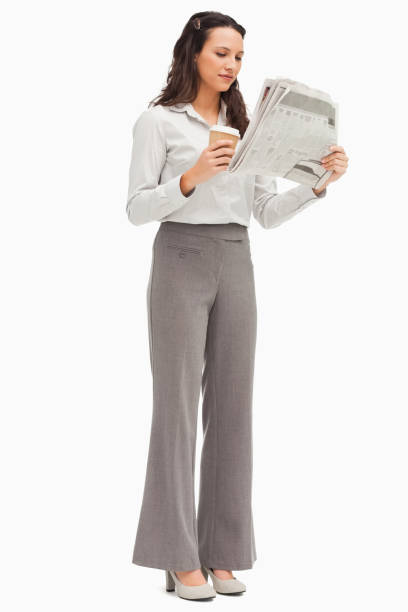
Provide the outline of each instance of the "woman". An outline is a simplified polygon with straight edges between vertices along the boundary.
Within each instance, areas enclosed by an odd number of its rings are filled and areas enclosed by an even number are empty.
[[[153,380],[153,412],[144,491],[132,561],[136,564],[166,570],[166,587],[186,599],[205,599],[218,593],[233,594],[245,591],[245,585],[234,577],[231,570],[252,569],[256,554],[251,502],[252,474],[252,393],[257,321],[255,290],[248,229],[251,212],[264,228],[275,227],[326,194],[326,186],[317,192],[304,184],[277,195],[275,178],[231,175],[225,172],[234,152],[228,137],[208,147],[210,126],[216,124],[235,127],[243,137],[249,121],[237,78],[242,64],[245,29],[228,16],[215,12],[201,12],[191,16],[174,48],[174,55],[166,86],[156,102],[141,114],[134,127],[127,210],[129,221],[137,226],[152,221],[161,221],[154,240],[150,276],[147,291],[150,358]],[[202,414],[204,435],[200,471],[200,500],[195,518],[194,480],[197,415],[201,384],[203,393]],[[326,158],[325,167],[335,170],[327,183],[336,180],[345,172],[348,159],[342,147],[334,146],[335,151]],[[210,574],[213,586],[206,581]]]

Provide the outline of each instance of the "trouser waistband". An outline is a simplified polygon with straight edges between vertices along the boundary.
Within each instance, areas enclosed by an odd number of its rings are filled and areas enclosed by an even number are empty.
[[[249,240],[247,226],[245,226],[235,222],[222,224],[197,224],[181,222],[165,221],[160,223],[159,231],[176,231],[181,233],[206,236],[216,238],[220,238],[228,240]]]

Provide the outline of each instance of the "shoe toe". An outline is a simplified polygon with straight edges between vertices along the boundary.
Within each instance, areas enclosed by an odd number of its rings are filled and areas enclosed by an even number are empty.
[[[210,584],[206,583],[207,584],[197,585],[198,586],[179,585],[178,594],[182,597],[188,599],[202,599],[216,596],[216,592]]]
[[[246,591],[246,587],[244,583],[235,578],[228,580],[222,580],[218,581],[217,586],[217,591],[224,594],[235,594],[240,593]]]
[[[221,579],[216,576],[210,568],[204,567],[205,571],[210,574],[213,584],[214,588],[217,593],[224,594],[236,594],[241,593],[246,591],[246,587],[245,584],[236,578],[228,579]]]

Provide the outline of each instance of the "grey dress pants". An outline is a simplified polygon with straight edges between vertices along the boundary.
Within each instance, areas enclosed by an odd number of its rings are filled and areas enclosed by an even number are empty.
[[[195,224],[166,221],[160,224],[153,243],[151,268],[147,290],[150,360],[153,382],[153,409],[145,481],[132,562],[147,567],[185,571],[205,566],[219,569],[238,570],[251,569],[256,558],[252,509],[252,401],[257,319],[254,274],[247,227],[237,223],[215,224]],[[201,450],[199,500],[196,517],[194,484],[197,417],[201,389],[202,404],[203,445]]]

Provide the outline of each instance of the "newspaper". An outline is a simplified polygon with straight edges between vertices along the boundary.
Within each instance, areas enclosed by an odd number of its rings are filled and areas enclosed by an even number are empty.
[[[332,171],[324,168],[319,160],[330,153],[330,145],[337,144],[338,105],[324,91],[313,89],[302,83],[279,76],[274,79],[265,79],[261,92],[243,139],[239,142],[228,168],[229,172],[239,174],[255,174],[281,177],[319,189],[331,177]]]

